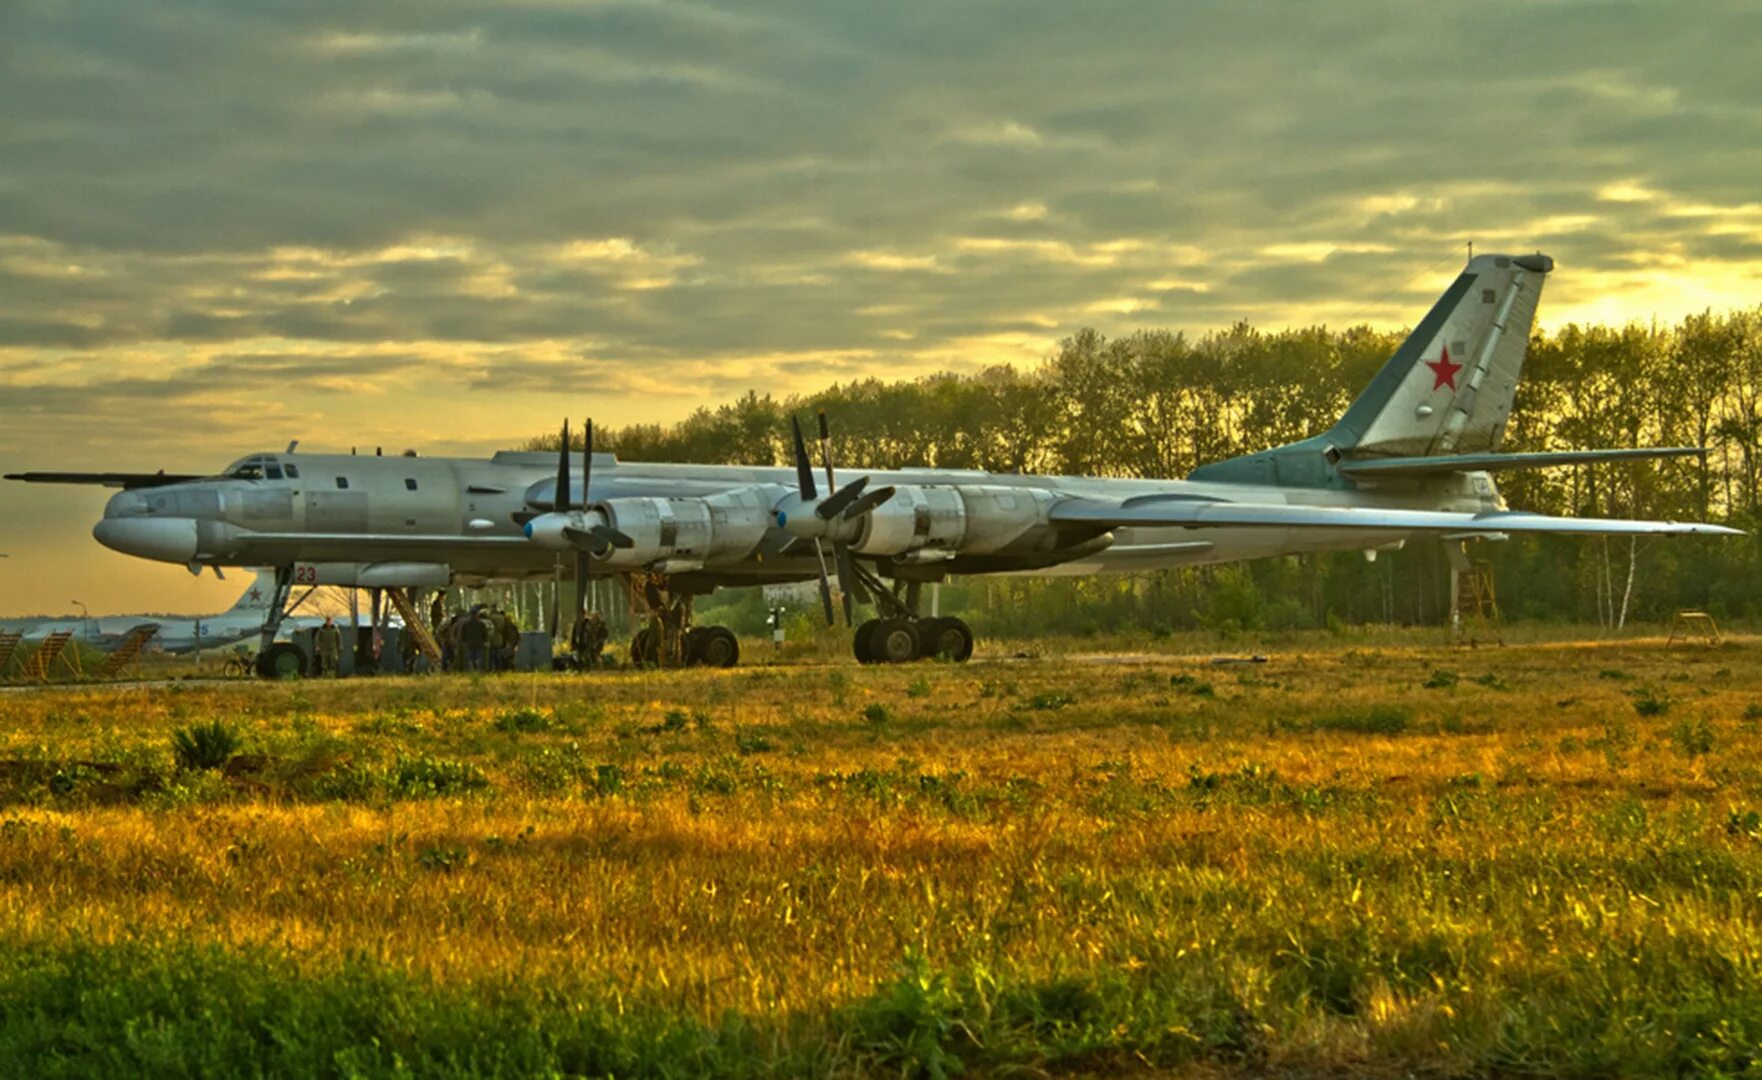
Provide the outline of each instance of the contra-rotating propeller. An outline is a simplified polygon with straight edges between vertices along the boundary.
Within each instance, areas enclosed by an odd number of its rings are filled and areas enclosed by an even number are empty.
[[[585,421],[580,500],[573,499],[570,471],[569,426],[566,418],[562,430],[556,481],[549,513],[528,519],[523,526],[529,538],[544,517],[561,518],[549,524],[549,528],[557,528],[575,550],[576,607],[575,618],[578,623],[585,611],[586,591],[592,557],[603,554],[614,548],[627,549],[634,546],[634,540],[614,527],[599,514],[590,515],[588,510],[592,467],[592,420]]]
[[[870,479],[864,475],[841,488],[837,486],[826,413],[822,410],[818,415],[819,438],[829,495],[820,499],[799,418],[791,418],[799,501],[793,506],[778,509],[777,525],[795,537],[812,539],[819,567],[820,594],[828,625],[836,624],[831,598],[830,576],[822,540],[830,541],[847,626],[853,623],[853,603],[858,599],[868,603],[869,597],[856,573],[849,542],[857,534],[862,518],[893,496],[895,488],[888,486],[864,493]]]

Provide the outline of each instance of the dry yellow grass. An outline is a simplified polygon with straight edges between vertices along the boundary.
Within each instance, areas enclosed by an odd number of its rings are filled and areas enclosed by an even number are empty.
[[[275,954],[314,975],[363,962],[471,996],[492,985],[556,986],[713,1027],[731,1010],[793,1047],[808,1028],[896,985],[942,972],[952,1023],[928,1049],[846,1044],[847,1063],[928,1068],[939,1052],[972,1065],[1122,1066],[1131,1062],[1542,1068],[1688,1060],[1677,1036],[1643,1032],[1685,1001],[1757,1001],[1762,831],[1762,655],[1748,642],[1718,650],[1670,650],[1647,641],[1602,647],[1384,648],[1279,655],[1266,665],[1220,666],[1175,656],[867,669],[847,665],[706,672],[45,691],[1,696],[0,920],[12,944],[34,950],[210,942],[239,955]],[[259,761],[238,775],[176,769],[168,740],[173,729],[220,718]],[[1085,987],[1068,1017],[1042,1030],[997,1003],[1051,986]],[[1707,1044],[1754,1050],[1755,1023],[1716,1015],[1732,1028]],[[1559,1033],[1516,1021],[1528,1003],[1557,1017]],[[1601,1002],[1609,1028],[1584,1027]]]

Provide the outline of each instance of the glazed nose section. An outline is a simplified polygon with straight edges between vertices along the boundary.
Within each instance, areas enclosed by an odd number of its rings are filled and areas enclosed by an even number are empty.
[[[108,515],[94,526],[93,535],[104,546],[129,555],[168,562],[186,563],[194,560],[198,547],[197,523],[191,518],[112,517]]]
[[[104,515],[106,519],[136,516],[148,513],[150,508],[147,499],[143,494],[133,491],[123,491],[111,497],[106,505]]]

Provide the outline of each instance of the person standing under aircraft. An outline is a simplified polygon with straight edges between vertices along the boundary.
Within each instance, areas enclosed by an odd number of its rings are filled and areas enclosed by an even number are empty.
[[[501,634],[499,645],[503,670],[514,671],[522,635],[522,631],[515,616],[503,611],[500,628]]]
[[[577,621],[572,632],[571,648],[578,669],[591,669],[600,666],[603,650],[609,635],[605,622],[598,612],[590,612],[582,619]]]
[[[404,626],[398,632],[398,642],[400,662],[400,671],[407,674],[412,674],[418,671],[417,660],[419,653],[415,631],[412,627]]]
[[[483,617],[481,608],[475,608],[460,621],[456,631],[464,659],[464,671],[481,672],[485,669],[485,650],[490,638],[490,625]]]
[[[341,647],[341,634],[332,617],[327,616],[323,624],[314,633],[314,646],[319,674],[334,677],[339,674]]]

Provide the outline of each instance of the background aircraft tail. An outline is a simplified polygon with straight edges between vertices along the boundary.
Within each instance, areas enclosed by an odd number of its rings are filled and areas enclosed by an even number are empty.
[[[275,576],[273,570],[259,568],[253,581],[243,592],[228,613],[262,612],[270,606],[275,595]]]

